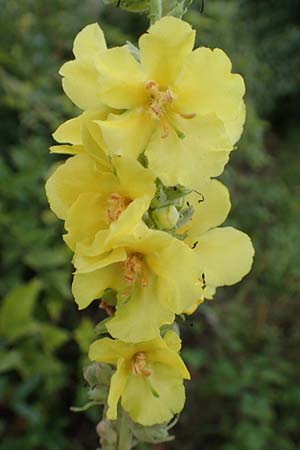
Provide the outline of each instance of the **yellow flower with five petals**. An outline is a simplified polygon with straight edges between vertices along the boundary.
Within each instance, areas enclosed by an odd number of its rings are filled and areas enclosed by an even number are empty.
[[[190,379],[189,373],[178,353],[181,347],[181,342],[178,336],[172,331],[168,331],[163,338],[159,337],[150,341],[134,344],[106,338],[95,341],[90,347],[89,356],[91,360],[111,364],[117,368],[112,376],[109,389],[107,417],[111,420],[117,419],[117,407],[120,400],[123,408],[131,417],[134,421],[145,426],[149,426],[169,421],[173,416],[181,411],[185,402],[183,379]]]
[[[141,220],[143,215],[148,208],[155,191],[154,174],[149,170],[144,168],[135,160],[124,157],[112,157],[111,165],[114,171],[105,170],[96,160],[84,152],[68,159],[65,163],[60,165],[46,183],[46,191],[50,206],[58,217],[65,220],[65,227],[67,234],[63,237],[73,252],[80,243],[84,243],[85,246],[92,245],[95,239],[102,242],[103,251],[107,251],[107,247],[113,238],[129,234]],[[100,253],[100,246],[97,247]]]
[[[139,40],[140,54],[140,63],[133,57],[128,46],[118,47],[93,53],[93,79],[94,99],[98,99],[98,105],[105,105],[120,111],[120,115],[110,114],[106,120],[98,120],[105,141],[111,153],[131,155],[136,159],[144,150],[149,162],[149,166],[164,183],[168,185],[180,183],[188,187],[197,188],[210,178],[221,173],[228,159],[228,154],[240,136],[245,118],[245,109],[243,100],[244,84],[241,75],[231,74],[231,64],[227,56],[219,49],[212,50],[203,47],[192,51],[195,35],[189,24],[173,17],[165,17],[153,25]],[[82,42],[81,48],[97,48],[98,33],[92,32],[97,25],[91,25],[82,30],[76,40]],[[74,92],[68,88],[68,95],[73,99],[80,83],[84,68],[79,72],[73,60],[67,72],[62,70],[65,85],[70,76],[72,80],[79,79]],[[87,81],[80,85],[83,92]],[[102,44],[103,35],[99,27]],[[87,73],[86,80],[90,80]]]
[[[111,239],[108,247],[104,247],[102,238],[94,240],[93,245],[84,246],[82,243],[78,245],[73,260],[76,270],[73,283],[73,294],[80,309],[85,308],[95,299],[101,299],[106,289],[110,288],[116,290],[117,300],[115,315],[106,323],[106,328],[112,336],[127,342],[135,342],[151,340],[159,335],[159,329],[162,325],[173,323],[175,314],[179,314],[196,303],[201,295],[200,281],[201,269],[199,265],[199,256],[184,243],[165,232],[148,229],[145,224],[140,223],[131,234],[115,236]]]

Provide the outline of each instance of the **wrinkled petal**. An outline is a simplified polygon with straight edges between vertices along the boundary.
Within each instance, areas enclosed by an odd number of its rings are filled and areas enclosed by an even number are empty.
[[[156,132],[153,136],[145,152],[149,162],[149,168],[167,185],[182,184],[188,187],[196,189],[208,181],[213,176],[220,173],[228,159],[227,151],[231,150],[232,147],[222,123],[215,115],[200,116],[190,120],[186,119],[176,119],[175,126],[186,136],[183,138],[179,138],[174,128],[170,129],[169,134],[166,138],[162,138],[160,131]],[[214,156],[209,153],[216,153]]]
[[[205,274],[206,284],[209,286],[216,287],[224,285],[231,285],[238,282],[249,272],[252,265],[254,250],[250,238],[244,233],[231,227],[215,228],[202,235],[197,238],[198,244],[195,250],[199,255],[202,267]]]
[[[92,301],[96,299],[100,299],[105,289],[110,288],[117,288],[118,281],[119,277],[119,268],[118,263],[101,269],[93,272],[85,273],[75,273],[72,286],[72,292],[79,309],[83,309],[87,307]]]
[[[231,143],[234,144],[241,134],[245,116],[242,99],[245,92],[245,88],[243,79],[240,75],[231,73],[231,63],[229,59],[222,50],[218,49],[211,50],[205,47],[201,47],[192,52],[185,60],[182,72],[180,74],[173,89],[176,96],[174,108],[183,113],[197,113],[204,114],[215,113],[223,122],[228,133],[230,133]]]
[[[97,63],[97,67],[99,83],[99,91],[101,101],[112,108],[121,109],[128,109],[143,104],[146,98],[147,94],[145,86],[145,77],[140,65],[131,54],[128,46],[112,48],[103,53]]]
[[[181,411],[185,402],[185,393],[182,378],[174,373],[173,369],[161,363],[153,363],[151,366],[152,374],[148,377],[131,375],[129,378],[121,399],[122,406],[129,414],[134,421],[145,426],[149,426],[169,421],[173,416]]]
[[[139,41],[139,45],[141,57],[141,62],[150,80],[155,80],[162,87],[167,88],[175,79],[181,69],[184,58],[192,51],[195,38],[195,32],[188,23],[170,16],[163,18],[150,27],[148,33],[142,35]]]
[[[116,155],[120,155],[129,156],[135,159],[144,151],[154,130],[154,126],[149,114],[143,110],[135,109],[134,110],[126,112],[118,116],[111,114],[106,121],[98,121],[96,122],[100,127],[109,153]]]

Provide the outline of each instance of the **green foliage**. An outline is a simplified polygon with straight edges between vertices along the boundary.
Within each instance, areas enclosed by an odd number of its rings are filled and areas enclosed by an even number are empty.
[[[299,334],[300,262],[299,151],[300,131],[297,123],[300,69],[299,44],[299,4],[298,0],[249,2],[245,0],[206,0],[204,14],[200,14],[200,2],[195,0],[186,17],[198,30],[197,44],[224,48],[232,58],[234,69],[245,76],[247,91],[247,121],[244,134],[222,179],[232,192],[232,211],[228,222],[250,234],[254,241],[256,254],[253,272],[237,287],[220,289],[215,300],[200,306],[197,314],[181,324],[184,343],[184,356],[192,372],[193,381],[189,383],[187,405],[176,429],[176,440],[165,447],[171,450],[298,450],[300,443]],[[106,6],[98,0],[54,0],[50,2],[40,0],[0,1],[0,129],[1,143],[0,168],[0,265],[2,274],[0,288],[0,450],[84,450],[96,448],[97,442],[94,425],[101,415],[97,407],[81,414],[70,413],[69,406],[85,404],[86,392],[81,373],[89,343],[93,339],[95,326],[101,319],[98,307],[80,315],[71,299],[70,285],[71,279],[70,254],[61,240],[62,227],[49,210],[44,192],[44,182],[57,160],[46,151],[51,142],[50,133],[65,118],[78,113],[63,95],[57,70],[70,57],[73,37],[85,25],[99,19],[106,33],[109,45],[122,45],[128,39],[134,43],[147,26],[146,15],[129,14],[111,4]],[[140,449],[150,448],[145,444]]]

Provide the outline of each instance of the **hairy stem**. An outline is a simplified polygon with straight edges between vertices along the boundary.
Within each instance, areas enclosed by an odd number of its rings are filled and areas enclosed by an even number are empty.
[[[120,415],[118,427],[118,445],[117,450],[131,450],[132,448],[132,434],[129,428],[127,417],[124,411],[122,411]]]
[[[161,18],[162,16],[162,0],[150,0],[150,15],[149,13],[150,23],[151,25]]]

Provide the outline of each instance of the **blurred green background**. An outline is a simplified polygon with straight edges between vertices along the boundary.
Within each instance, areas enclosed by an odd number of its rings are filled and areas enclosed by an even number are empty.
[[[196,1],[185,18],[198,29],[197,44],[223,48],[233,60],[234,70],[242,73],[246,81],[248,115],[244,135],[222,178],[231,191],[232,211],[228,222],[248,233],[254,241],[256,256],[252,273],[236,287],[220,289],[214,301],[203,304],[197,314],[183,324],[184,356],[191,370],[193,379],[187,386],[187,405],[176,428],[176,442],[154,448],[176,450],[298,450],[300,446],[300,187],[300,139],[299,116],[300,94],[300,6],[299,0],[223,0],[206,0],[204,15],[200,15],[200,2]],[[98,20],[105,31],[109,45],[123,44],[128,38],[134,42],[147,26],[147,18],[123,12],[112,6],[103,6],[99,0],[0,0],[0,232],[1,274],[0,299],[0,450],[91,450],[97,447],[97,438],[93,427],[101,413],[96,409],[81,414],[69,413],[69,406],[85,402],[85,388],[81,373],[89,343],[93,336],[95,309],[78,313],[70,293],[71,271],[70,254],[61,240],[62,226],[49,210],[44,193],[44,182],[52,167],[60,158],[48,154],[48,147],[52,144],[51,133],[61,121],[78,113],[62,92],[58,70],[63,61],[70,59],[73,38],[84,25]],[[150,448],[141,444],[140,450]]]

